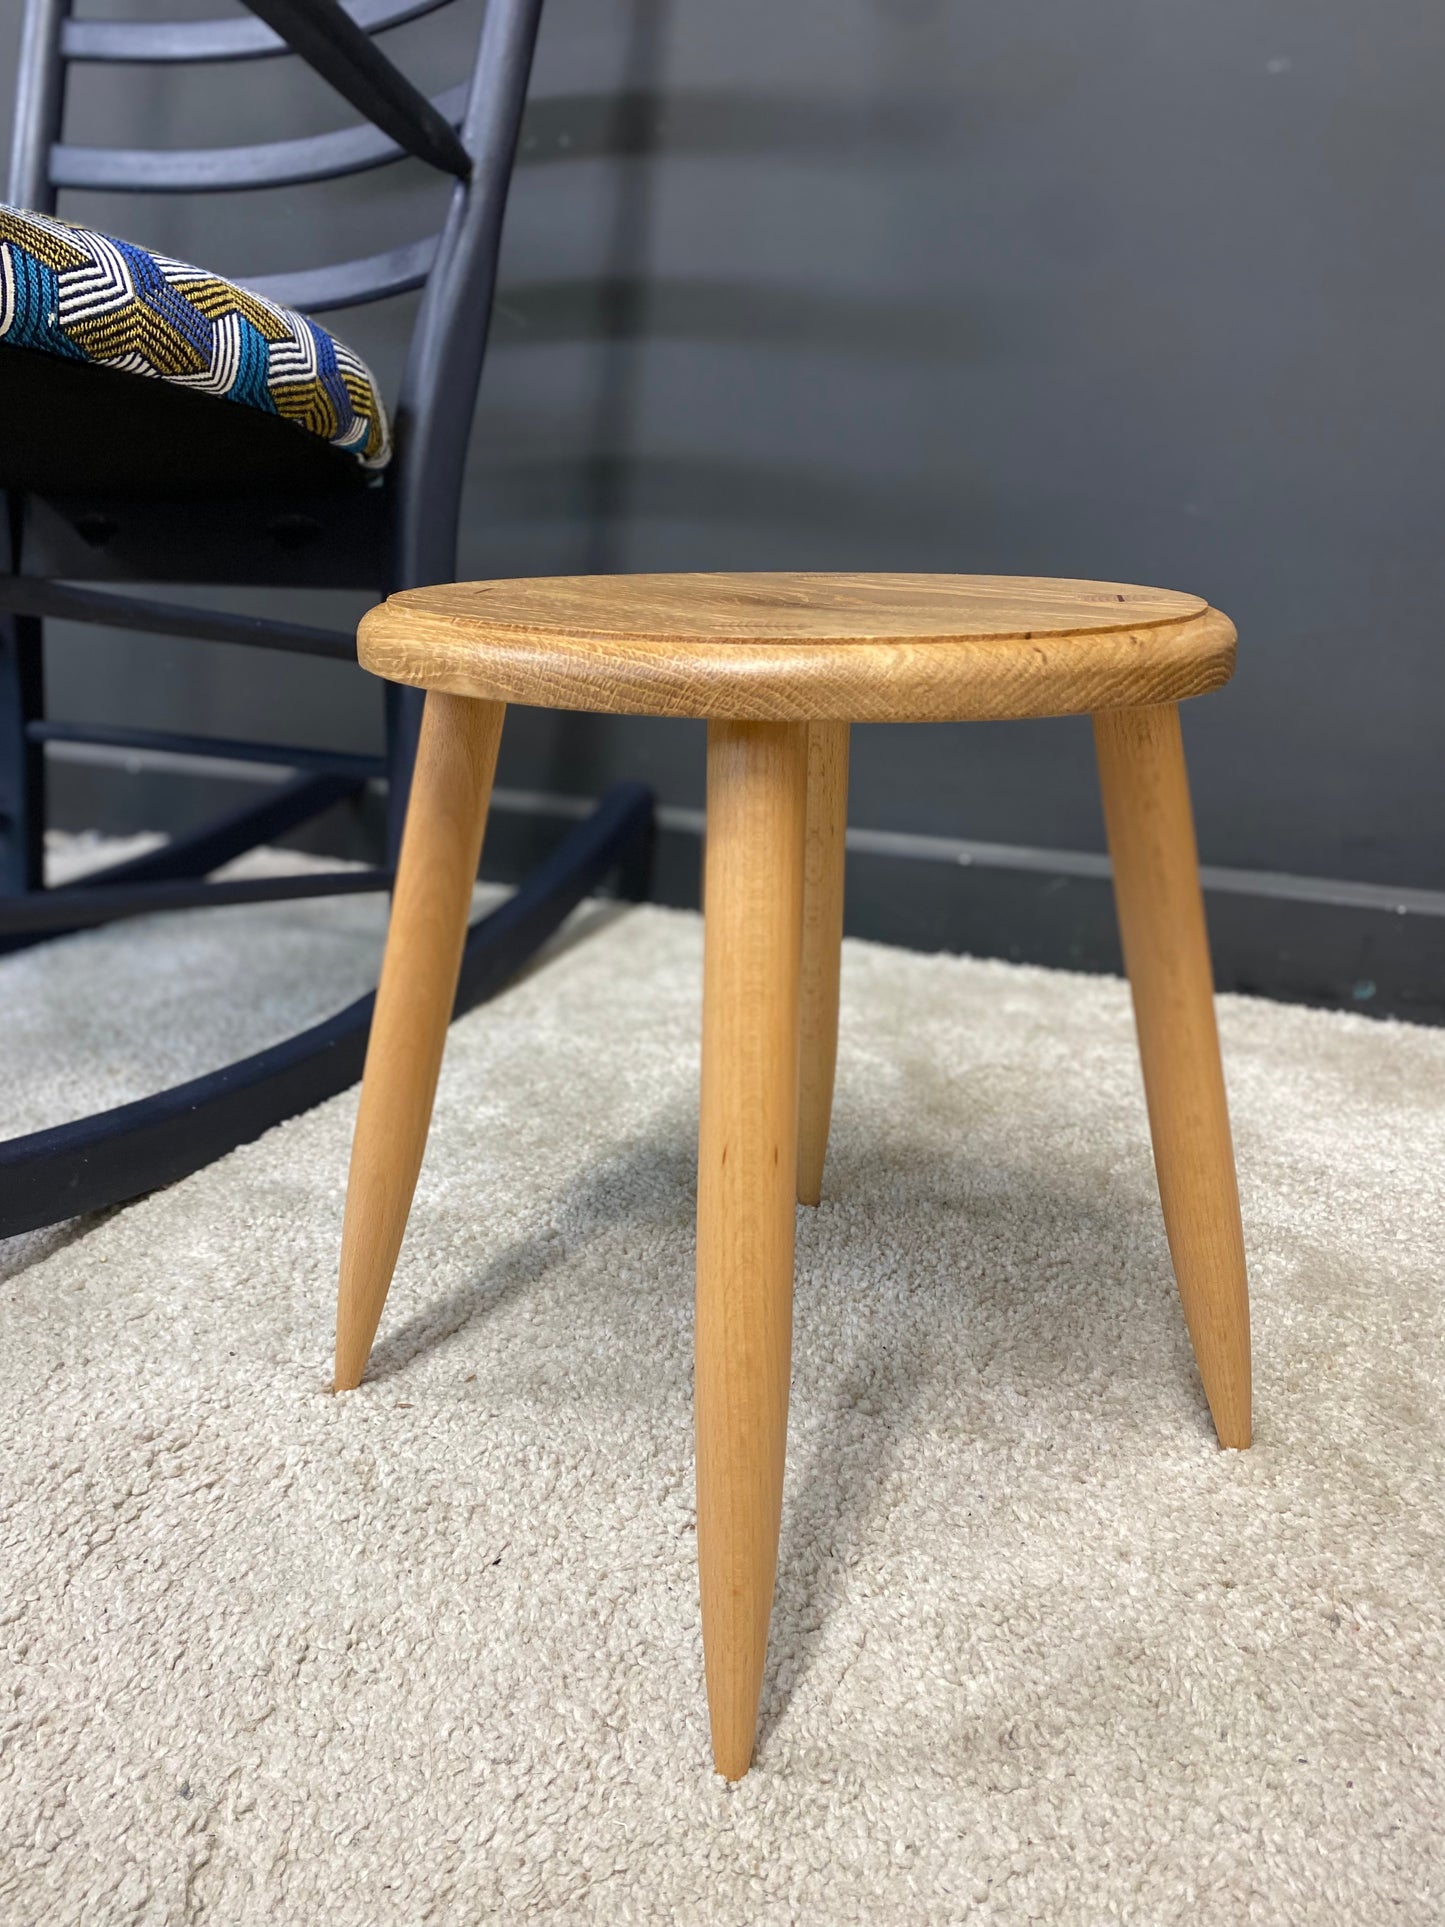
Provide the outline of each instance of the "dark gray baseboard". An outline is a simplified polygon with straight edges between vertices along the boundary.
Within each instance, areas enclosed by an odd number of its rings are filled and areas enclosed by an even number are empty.
[[[849,934],[929,952],[963,953],[1084,971],[1116,973],[1122,970],[1106,859],[1096,854],[1032,849],[853,830],[848,858],[846,927]],[[1445,1024],[1445,893],[1255,872],[1205,869],[1204,882],[1218,988],[1429,1024]],[[255,778],[237,768],[218,781],[153,762],[130,770],[100,761],[53,762],[51,821],[66,829],[103,825],[114,834],[150,826],[182,829],[211,811],[248,801],[256,794]],[[516,881],[559,841],[571,821],[591,807],[587,800],[499,791],[487,837],[483,873],[498,881]],[[700,900],[701,813],[662,809],[651,892],[659,903],[696,908]],[[372,861],[381,855],[382,810],[373,793],[329,812],[289,841],[321,853]]]
[[[1122,973],[1108,862],[1103,856],[851,831],[847,862],[845,929],[851,935],[928,952],[967,954],[1097,973]],[[1429,1024],[1445,1024],[1445,894],[1206,867],[1203,875],[1217,986],[1221,989]],[[489,826],[484,871],[500,880],[515,880],[554,843],[575,806],[559,799],[511,797]],[[701,814],[662,809],[651,895],[661,903],[696,909],[700,900]]]

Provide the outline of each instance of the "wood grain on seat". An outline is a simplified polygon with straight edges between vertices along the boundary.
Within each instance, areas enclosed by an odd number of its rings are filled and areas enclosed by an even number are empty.
[[[386,679],[473,697],[579,710],[749,720],[921,721],[1029,717],[1178,701],[1220,687],[1234,670],[1235,631],[1228,619],[1195,596],[1123,584],[1016,577],[790,573],[520,578],[406,590],[367,614],[359,632],[361,663]]]

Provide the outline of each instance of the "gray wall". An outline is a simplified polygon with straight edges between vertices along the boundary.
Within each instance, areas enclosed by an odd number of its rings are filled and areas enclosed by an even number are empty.
[[[956,569],[1094,575],[1198,590],[1236,617],[1242,641],[1235,684],[1185,717],[1206,862],[1380,885],[1445,889],[1442,293],[1438,214],[1445,17],[1431,1],[1094,0],[1086,7],[1031,0],[550,0],[507,235],[498,320],[476,428],[462,567],[467,574],[732,567]],[[1086,722],[858,730],[851,816],[856,825],[1075,851],[1103,848]],[[53,709],[367,746],[377,738],[375,694],[357,673],[209,648],[63,633],[54,656]],[[76,214],[238,274],[336,256],[417,229],[431,187],[411,164],[342,187],[288,192],[264,204],[73,197]],[[83,74],[71,105],[86,138],[189,145],[341,123],[346,112],[291,62],[222,70]],[[590,795],[615,775],[644,775],[673,803],[702,802],[701,734],[693,726],[525,713],[511,719],[501,780],[525,789]],[[418,79],[440,84],[469,44],[478,13],[464,4],[389,37]],[[919,942],[955,940],[948,895],[926,880],[893,925],[885,903],[869,926]],[[405,304],[335,318],[340,332],[392,373],[408,321]],[[4,9],[0,65],[9,74],[16,23]],[[125,0],[116,13],[182,11]]]

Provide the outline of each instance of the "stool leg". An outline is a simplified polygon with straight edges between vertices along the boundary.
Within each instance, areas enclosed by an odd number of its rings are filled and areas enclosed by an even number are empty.
[[[336,1335],[335,1387],[354,1388],[363,1374],[396,1263],[424,1150],[461,959],[504,714],[504,706],[433,691],[426,700],[354,1135],[342,1240]]]
[[[844,865],[850,732],[848,723],[825,722],[808,725],[808,782],[801,976],[797,1198],[805,1206],[819,1204],[834,1092],[839,1006],[839,982],[844,900]]]
[[[1251,1442],[1251,1365],[1247,1279],[1236,1175],[1214,1010],[1212,978],[1187,777],[1177,707],[1167,705],[1100,713],[1093,722],[1123,950],[1132,990],[1160,1195],[1178,1287],[1203,1385],[1221,1445],[1242,1448]]]
[[[701,1116],[699,1152],[695,1395],[700,1588],[707,1688],[715,1765],[730,1780],[745,1774],[752,1753],[776,1571],[790,1370],[797,1119],[798,1005],[807,784],[807,728],[801,724],[716,722],[710,725]]]

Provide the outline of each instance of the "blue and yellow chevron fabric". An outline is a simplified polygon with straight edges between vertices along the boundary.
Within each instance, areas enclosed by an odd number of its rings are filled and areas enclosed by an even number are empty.
[[[55,217],[0,204],[0,346],[11,344],[174,383],[280,416],[352,455],[368,470],[381,470],[391,458],[388,418],[374,376],[360,357],[315,322],[209,272]]]

